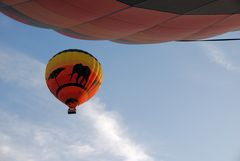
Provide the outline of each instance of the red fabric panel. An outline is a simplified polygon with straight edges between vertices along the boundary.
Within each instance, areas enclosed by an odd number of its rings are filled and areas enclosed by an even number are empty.
[[[147,29],[160,23],[167,20],[168,19],[177,16],[174,14],[161,12],[137,8],[131,7],[133,8],[126,9],[111,15],[92,21],[88,23],[71,28],[74,32],[76,32],[90,36],[96,37],[104,39],[115,39],[127,36],[143,30]]]
[[[16,20],[25,24],[26,24],[39,27],[48,28],[54,28],[54,26],[51,26],[48,24],[43,23],[31,18],[24,14],[18,11],[13,7],[15,6],[9,6],[7,5],[3,7],[0,7],[0,11],[6,15]],[[28,2],[26,2],[20,3],[20,0],[19,3],[18,3],[14,5],[18,5],[23,4]]]
[[[239,23],[240,14],[236,14],[231,16],[226,16],[226,18],[211,26],[202,30],[199,32],[188,37],[186,38],[189,39],[202,39],[211,37],[216,36],[222,34],[226,32],[237,30],[240,28],[240,21]]]
[[[24,14],[29,16],[31,18],[43,23],[53,26],[63,28],[75,25],[79,22],[78,21],[70,19],[64,17],[54,13],[49,10],[46,9],[42,7],[37,3],[33,1],[28,2],[30,3],[19,4],[21,5],[14,6],[15,9]]]
[[[215,25],[215,26],[230,27],[234,29],[235,28],[240,28],[240,14],[234,14],[232,15],[220,22]]]
[[[212,25],[217,22],[227,17],[225,16],[227,15],[182,15],[163,24],[160,25],[163,26],[172,28],[176,28],[194,29],[201,29],[209,26]]]
[[[128,6],[119,2],[111,0],[101,0],[97,1],[85,0],[66,0],[62,1],[58,0],[33,0],[42,7],[58,15],[60,15],[67,18],[78,21],[78,23],[81,23],[95,19],[111,13],[128,7]]]
[[[171,41],[185,39],[202,39],[221,34],[226,32],[240,29],[240,14],[226,15],[181,15],[139,8],[131,7],[115,0],[101,0],[97,1],[83,0],[34,0],[30,1],[26,0],[2,0],[1,2],[12,6],[14,8],[2,8],[1,11],[8,16],[24,23],[44,27],[49,27],[59,32],[69,36],[81,39],[102,39],[113,40],[121,42],[144,43],[151,43],[167,41]],[[190,12],[197,12],[197,8],[196,10]]]
[[[219,35],[224,34],[224,33],[229,31],[229,28],[223,27],[212,27],[205,30],[202,30],[202,31],[195,34],[193,34],[189,36],[184,38],[185,39],[187,40],[188,39],[192,40],[193,38],[193,40],[198,39],[204,39],[215,36]]]
[[[221,34],[230,31],[239,29],[240,23],[238,20],[240,16],[239,14],[237,14],[232,16],[226,15],[202,15],[194,16],[188,15],[180,16],[176,18],[161,24],[154,28],[150,30],[148,30],[120,39],[119,42],[124,41],[128,42],[147,43],[153,43],[169,41],[188,39],[202,39],[207,38]]]
[[[125,40],[132,42],[143,43],[153,43],[169,41],[178,40],[183,38],[184,37],[191,35],[191,34],[196,32],[200,30],[192,29],[187,29],[171,28],[167,28],[159,26],[158,26],[149,30],[132,35],[122,39]]]

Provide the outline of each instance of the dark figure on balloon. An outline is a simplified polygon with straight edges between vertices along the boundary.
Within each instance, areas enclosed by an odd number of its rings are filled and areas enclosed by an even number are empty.
[[[51,73],[48,78],[48,81],[52,79],[55,79],[56,82],[59,87],[59,84],[56,78],[57,78],[60,73],[64,70],[66,69],[64,68],[58,68],[56,69],[52,72]]]
[[[81,64],[75,64],[73,67],[73,68],[70,79],[70,81],[75,73],[77,74],[76,81],[76,83],[81,85],[82,87],[86,87],[85,86],[88,81],[89,75],[90,77],[91,72],[90,68],[87,66],[85,66]],[[82,77],[80,81],[79,83],[80,76],[81,77]]]

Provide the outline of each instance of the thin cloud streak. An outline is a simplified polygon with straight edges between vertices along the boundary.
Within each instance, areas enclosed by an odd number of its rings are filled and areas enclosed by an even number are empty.
[[[206,51],[205,53],[209,58],[211,61],[217,64],[222,66],[225,69],[229,71],[239,71],[239,67],[234,64],[228,59],[224,51],[220,48],[215,45],[208,43],[200,43],[199,45]]]
[[[106,111],[104,105],[100,106],[98,106],[102,104],[98,101],[96,102],[92,102],[88,103],[85,107],[86,107],[83,113],[86,117],[91,120],[98,134],[98,137],[101,142],[104,141],[105,148],[106,148],[116,155],[125,158],[124,160],[127,161],[153,161],[154,159],[147,154],[146,153],[143,149],[143,148],[138,145],[131,140],[130,139],[126,134],[122,125],[119,123],[117,114],[115,114],[112,112]]]
[[[38,88],[44,86],[44,70],[45,66],[44,64],[40,62],[21,53],[19,53],[13,50],[5,49],[1,46],[0,59],[0,72],[1,70],[0,80],[7,82],[14,83],[23,87],[27,87],[31,88],[33,87]]]
[[[35,120],[28,120],[23,116],[1,109],[8,109],[4,107],[8,104],[7,100],[0,104],[0,138],[0,160],[9,161],[45,161],[56,160],[60,161],[69,160],[75,161],[79,160],[88,161],[96,160],[109,161],[113,160],[118,161],[154,161],[154,158],[149,155],[144,148],[139,145],[131,138],[129,136],[121,123],[119,114],[113,112],[107,111],[105,105],[96,99],[87,103],[82,106],[77,115],[59,118],[59,124],[47,123],[52,121],[44,119],[43,115],[42,125],[33,121]],[[49,105],[53,104],[43,90],[46,90],[44,76],[44,71],[45,65],[40,62],[21,53],[5,50],[4,52],[0,52],[0,73],[1,71],[0,80],[11,84],[18,89],[35,88],[42,92],[35,92],[34,94],[38,93],[39,101]],[[25,95],[15,96],[13,92],[12,97],[20,100],[27,95],[31,95],[34,93],[26,93]],[[41,105],[36,104],[33,108],[42,109]],[[23,104],[17,104],[15,108],[20,108]],[[32,97],[29,97],[28,102],[31,102]],[[61,121],[66,124],[61,125]]]
[[[74,129],[60,128],[61,127],[42,125],[37,125],[30,122],[25,122],[19,117],[15,117],[11,118],[8,113],[3,114],[2,110],[0,113],[2,117],[1,118],[1,130],[0,134],[1,138],[0,147],[0,160],[9,161],[41,161],[60,160],[58,161],[70,160],[87,159],[88,155],[93,154],[93,151],[91,151],[91,146],[86,143],[80,143],[79,141],[77,145],[73,142],[76,141],[76,136],[70,137],[68,132],[78,132]],[[68,139],[72,137],[74,139]]]

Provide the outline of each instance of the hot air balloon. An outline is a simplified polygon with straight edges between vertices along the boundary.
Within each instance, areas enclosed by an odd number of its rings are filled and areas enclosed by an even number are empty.
[[[45,77],[47,85],[49,89],[55,97],[65,104],[69,107],[68,114],[72,114],[76,113],[76,109],[78,105],[82,104],[88,100],[95,95],[97,91],[98,91],[103,79],[103,73],[101,65],[97,59],[92,55],[85,51],[76,49],[65,50],[60,52],[51,58],[48,63],[46,67]]]
[[[94,0],[30,0],[0,0],[0,11],[4,14],[26,24],[51,29],[68,36],[81,39],[96,40],[110,40],[115,42],[133,44],[143,44],[182,40],[194,40],[203,39],[219,35],[223,33],[240,29],[240,0]]]

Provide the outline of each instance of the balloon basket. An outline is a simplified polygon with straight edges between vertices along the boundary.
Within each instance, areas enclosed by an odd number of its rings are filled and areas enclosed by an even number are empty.
[[[68,110],[68,114],[76,114],[76,108],[69,108]]]

